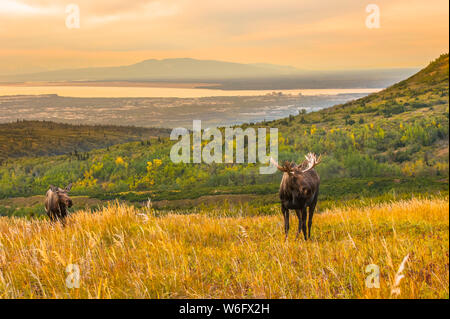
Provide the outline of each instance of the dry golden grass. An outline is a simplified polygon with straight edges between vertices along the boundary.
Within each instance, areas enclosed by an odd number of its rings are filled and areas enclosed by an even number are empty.
[[[314,217],[312,241],[294,240],[297,220],[291,216],[291,231],[288,241],[283,242],[282,215],[257,217],[211,217],[206,214],[153,216],[152,211],[142,212],[126,206],[111,206],[96,214],[82,211],[71,216],[65,228],[44,221],[15,218],[0,218],[0,297],[5,298],[250,298],[449,298],[449,201],[442,199],[402,201],[365,208],[344,208],[327,211]],[[365,281],[368,275],[365,271],[368,264],[376,264],[380,270],[380,288],[366,288]],[[67,264],[78,264],[80,271],[80,287],[70,289],[66,287]],[[398,295],[390,293],[398,282]],[[409,253],[403,270],[398,268]]]

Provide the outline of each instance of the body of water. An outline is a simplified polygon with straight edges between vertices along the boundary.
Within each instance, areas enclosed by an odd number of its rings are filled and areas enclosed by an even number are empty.
[[[368,94],[380,91],[382,88],[361,88],[339,89],[305,89],[283,90],[222,90],[212,89],[190,88],[139,87],[100,87],[78,86],[0,86],[0,96],[15,95],[28,95],[51,94],[68,97],[80,97],[91,98],[100,97],[117,98],[150,97],[169,97],[188,98],[218,96],[257,96],[281,92],[285,94],[297,95],[301,94],[310,96],[315,95],[325,95],[348,94],[354,93],[361,94]]]

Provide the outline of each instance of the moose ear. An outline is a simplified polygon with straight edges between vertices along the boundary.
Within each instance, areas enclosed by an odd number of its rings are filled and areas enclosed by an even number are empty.
[[[65,189],[68,193],[70,191],[72,187],[72,183],[71,183],[67,185]]]
[[[56,192],[58,188],[53,185],[50,185],[49,187],[51,191]]]

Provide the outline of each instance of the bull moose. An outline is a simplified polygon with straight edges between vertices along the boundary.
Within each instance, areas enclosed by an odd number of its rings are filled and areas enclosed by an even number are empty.
[[[67,208],[72,206],[72,201],[68,194],[72,186],[72,182],[68,186],[63,189],[50,185],[50,189],[47,191],[45,201],[45,209],[47,214],[51,221],[60,221],[64,224],[65,217],[67,216]]]
[[[284,217],[285,227],[285,240],[287,239],[289,228],[289,210],[292,209],[296,211],[299,222],[296,240],[302,230],[306,241],[310,237],[313,215],[317,202],[319,191],[320,177],[313,168],[321,162],[321,155],[318,159],[314,153],[309,153],[305,156],[306,160],[299,166],[292,162],[290,163],[286,161],[284,165],[280,166],[276,161],[271,158],[271,161],[283,174],[280,186],[279,195],[281,202],[281,209]],[[307,207],[309,207],[308,220],[308,236],[306,230]]]

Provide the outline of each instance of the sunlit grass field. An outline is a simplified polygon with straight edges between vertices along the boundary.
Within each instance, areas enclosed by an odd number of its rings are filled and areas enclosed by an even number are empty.
[[[311,241],[295,240],[297,221],[295,214],[291,214],[291,229],[289,239],[284,242],[282,214],[246,217],[244,211],[238,216],[229,214],[227,209],[206,209],[195,214],[180,214],[172,213],[156,216],[152,209],[140,209],[118,204],[107,207],[95,213],[80,211],[71,215],[66,227],[51,224],[46,220],[0,217],[0,298],[449,298],[449,202],[447,197],[438,199],[416,199],[373,205],[362,208],[345,207],[328,209],[314,216]],[[379,269],[379,287],[368,288],[365,282],[374,283],[372,270],[366,273],[366,266],[375,264]],[[79,287],[67,288],[76,276],[66,271],[69,264],[75,264],[79,270]]]

